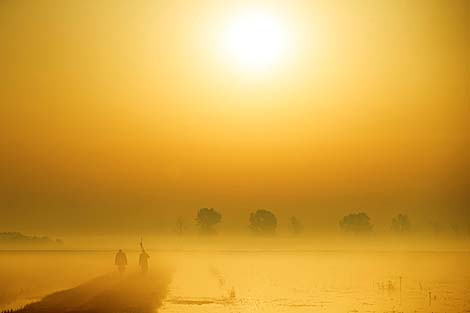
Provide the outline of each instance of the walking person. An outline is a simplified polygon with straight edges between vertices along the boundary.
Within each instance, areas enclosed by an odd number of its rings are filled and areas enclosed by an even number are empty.
[[[127,257],[125,253],[124,253],[121,248],[117,253],[115,257],[115,264],[117,267],[119,272],[122,274],[125,272],[125,269],[127,265]]]
[[[148,259],[150,258],[149,253],[148,255],[144,249],[143,248],[139,258],[139,264],[142,273],[147,273],[148,271]]]
[[[139,257],[139,267],[141,268],[141,272],[143,273],[147,273],[148,271],[148,259],[150,258],[149,254],[147,254],[143,246],[142,238],[141,237],[140,245],[141,249],[141,253]]]

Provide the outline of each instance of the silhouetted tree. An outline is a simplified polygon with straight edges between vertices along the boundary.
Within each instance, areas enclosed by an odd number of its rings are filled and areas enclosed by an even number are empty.
[[[291,230],[293,234],[297,235],[303,232],[303,226],[301,222],[299,221],[297,217],[294,216],[290,218],[290,224]]]
[[[277,219],[273,213],[267,210],[260,209],[255,212],[256,213],[251,213],[249,221],[250,223],[249,228],[256,234],[265,235],[269,235],[274,234],[277,226]]]
[[[391,227],[394,232],[401,234],[409,232],[411,227],[409,220],[407,215],[402,214],[398,214],[396,217],[392,218],[392,225]]]
[[[184,231],[184,221],[182,217],[181,216],[177,218],[176,223],[176,232],[178,235],[182,235]]]
[[[215,232],[214,226],[219,223],[220,223],[221,219],[221,214],[212,208],[203,208],[198,210],[197,216],[196,218],[197,224],[200,228],[200,232],[204,234],[214,234]]]
[[[367,234],[371,232],[373,227],[370,223],[370,219],[368,215],[362,212],[358,213],[355,213],[345,216],[340,220],[339,224],[342,230],[349,233],[358,234]]]

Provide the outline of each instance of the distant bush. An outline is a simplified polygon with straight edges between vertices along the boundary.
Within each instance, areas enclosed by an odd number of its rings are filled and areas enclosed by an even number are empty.
[[[392,231],[393,231],[398,234],[403,234],[409,232],[411,227],[409,220],[407,215],[402,214],[398,214],[397,216],[392,219],[391,225]]]
[[[302,233],[303,231],[303,226],[302,224],[297,217],[294,216],[290,218],[290,225],[291,231],[294,235],[298,235]]]
[[[358,213],[355,213],[345,216],[340,220],[339,224],[341,229],[346,232],[358,235],[361,234],[367,234],[371,233],[373,227],[370,222],[370,219],[368,215],[362,212]]]
[[[0,232],[0,245],[7,246],[55,246],[63,244],[62,240],[56,238],[55,240],[45,236],[31,236],[25,235],[19,232]]]

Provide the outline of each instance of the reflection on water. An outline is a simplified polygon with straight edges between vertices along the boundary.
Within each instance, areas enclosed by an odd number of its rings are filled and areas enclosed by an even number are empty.
[[[470,270],[466,264],[467,253],[378,253],[328,252],[303,252],[299,253],[275,252],[245,253],[188,254],[179,258],[178,265],[170,287],[170,295],[160,312],[312,312],[312,310],[330,312],[389,312],[394,311],[415,312],[464,312],[470,309]],[[236,293],[236,298],[230,299],[229,294],[232,287]],[[218,274],[214,276],[214,267]]]
[[[206,312],[222,313],[235,312],[403,312],[470,312],[470,269],[467,263],[470,253],[456,252],[433,253],[429,252],[262,252],[153,252],[149,271],[162,268],[161,264],[171,264],[173,273],[168,294],[159,311],[163,313]],[[2,309],[19,306],[52,292],[78,285],[91,278],[113,270],[114,251],[102,252],[0,252],[0,305]],[[128,272],[137,271],[138,253],[128,253],[130,266]]]

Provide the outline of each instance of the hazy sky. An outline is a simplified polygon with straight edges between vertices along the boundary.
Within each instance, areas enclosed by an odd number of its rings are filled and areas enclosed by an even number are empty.
[[[246,226],[249,212],[260,208],[273,210],[283,221],[297,214],[309,228],[337,228],[337,220],[349,211],[367,211],[376,225],[386,228],[393,214],[407,212],[412,220],[428,223],[443,218],[446,223],[470,221],[469,91],[470,55],[469,2],[444,0],[338,1],[172,1],[32,1],[2,0],[0,10],[0,230],[59,234],[158,231],[172,227],[178,214],[192,221],[198,207],[214,207],[223,212],[223,223],[233,228]],[[290,54],[267,70],[251,72],[229,61],[220,48],[226,26],[237,13],[255,9],[279,16],[287,33]]]

